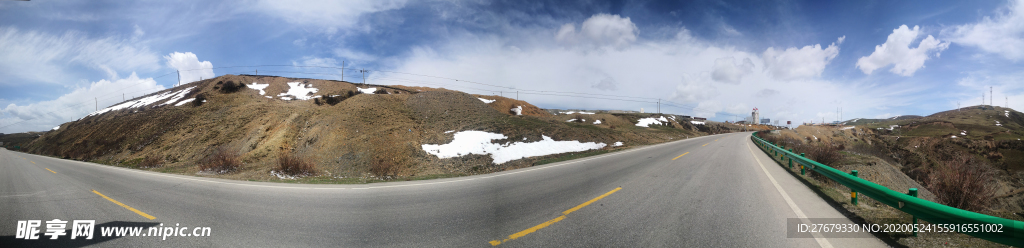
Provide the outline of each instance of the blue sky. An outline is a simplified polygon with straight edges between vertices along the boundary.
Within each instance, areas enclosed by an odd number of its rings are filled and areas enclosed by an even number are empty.
[[[308,66],[369,68],[368,83],[443,87],[471,93],[513,95],[518,89],[520,98],[545,108],[656,110],[658,98],[663,101],[662,112],[707,117],[713,120],[735,120],[757,106],[764,117],[795,123],[837,119],[836,108],[843,108],[843,119],[922,115],[981,103],[981,95],[993,87],[996,105],[1024,108],[1024,5],[1019,1],[695,1],[350,1],[65,1],[0,2],[0,132],[42,131],[93,112],[97,102],[100,109],[128,98],[171,87],[178,81],[175,70],[184,70],[184,82],[228,74],[253,73],[331,79],[341,79],[341,69]],[[345,81],[362,81],[356,70],[346,70]],[[554,96],[540,91],[571,92]]]

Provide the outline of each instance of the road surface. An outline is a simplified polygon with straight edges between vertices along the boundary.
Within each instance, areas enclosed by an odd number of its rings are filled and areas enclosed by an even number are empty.
[[[361,247],[817,247],[880,247],[886,244],[873,237],[836,239],[812,238],[786,238],[786,218],[845,218],[755,147],[749,138],[750,133],[734,133],[693,138],[552,164],[497,173],[446,179],[353,185],[308,185],[236,181],[149,172],[0,150],[0,246],[153,246],[198,247],[221,246],[267,247],[298,246]],[[66,235],[53,240],[41,235],[39,240],[14,239],[19,220],[55,220],[69,221]],[[162,236],[102,237],[102,227],[138,227],[145,235],[151,226]],[[93,240],[69,239],[72,220],[96,220]],[[163,236],[165,231],[190,236]],[[209,236],[191,236],[209,230]],[[46,222],[38,230],[46,231]]]

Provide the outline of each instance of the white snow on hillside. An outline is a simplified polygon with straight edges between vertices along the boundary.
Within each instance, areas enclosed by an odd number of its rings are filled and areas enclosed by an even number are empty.
[[[174,105],[175,106],[181,106],[190,102],[194,101],[195,99],[196,98],[191,98],[189,99],[183,100]]]
[[[51,129],[52,130],[54,131],[59,129],[61,127],[59,125]]]
[[[310,84],[304,84],[300,82],[290,82],[286,84],[289,85],[289,89],[287,92],[281,93],[277,96],[293,96],[297,100],[309,100],[315,97],[307,96],[310,94],[315,93],[319,90],[310,86]],[[286,100],[291,100],[291,98],[285,99],[287,97],[281,97],[281,99]]]
[[[490,100],[482,98],[477,98],[483,102],[488,104],[493,102],[496,100]]]
[[[512,111],[517,115],[522,115],[522,106],[517,106],[516,108],[512,108],[511,111]]]
[[[156,106],[161,106],[170,104],[174,103],[178,101],[190,92],[189,90],[182,90],[184,91],[180,91],[174,94],[172,94],[171,98],[162,104]]]
[[[648,118],[643,118],[639,120],[636,126],[644,127],[648,127],[653,124],[657,124],[661,125],[661,124],[669,122],[664,116],[661,116],[657,118],[650,117]]]
[[[373,87],[365,89],[359,88],[357,86],[357,90],[365,94],[375,94],[373,93],[377,90],[375,89],[377,88]]]
[[[998,126],[1002,126],[1002,123],[1001,125],[999,121],[994,121],[996,122],[995,125]]]
[[[547,136],[542,136],[543,140],[535,142],[515,142],[504,144],[495,144],[490,141],[499,140],[509,138],[502,134],[479,131],[462,131],[455,134],[452,143],[435,145],[427,144],[422,145],[422,149],[428,153],[443,159],[473,154],[490,155],[496,165],[510,161],[524,158],[569,152],[576,152],[603,148],[607,144],[591,142],[582,143],[577,141],[555,141]]]
[[[145,106],[153,104],[158,102],[163,101],[176,96],[183,96],[188,94],[194,87],[190,87],[179,91],[171,91],[146,97],[136,100],[132,100],[128,101],[96,111],[86,116],[90,116],[102,114],[107,112],[125,109],[136,108]],[[167,104],[171,103],[171,101],[164,103]],[[160,106],[164,105],[162,103]]]
[[[620,141],[616,142],[612,145],[612,146],[616,147],[621,146],[624,144]]]
[[[690,120],[691,124],[698,125],[705,125],[705,122],[701,121],[691,121]]]
[[[594,120],[596,121],[592,124],[597,125],[603,123],[600,121],[602,120]]]
[[[258,84],[255,82],[254,82],[250,85],[245,85],[249,88],[259,90],[260,95],[265,95],[266,92],[263,90],[269,86],[269,84]]]
[[[850,126],[846,127],[840,128],[840,130],[846,130],[855,128],[855,126]]]
[[[1004,115],[1007,117],[1009,117],[1009,110],[1004,110]]]

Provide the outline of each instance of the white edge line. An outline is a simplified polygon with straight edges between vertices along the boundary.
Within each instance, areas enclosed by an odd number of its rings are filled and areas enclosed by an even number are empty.
[[[768,171],[761,161],[758,158],[750,146],[750,142],[744,142],[756,162],[757,162],[761,169],[769,179],[775,188],[781,195],[789,206],[801,221],[808,225],[812,224],[804,213],[795,203],[786,192]],[[812,231],[812,235],[819,245],[824,248],[830,248],[834,247],[819,233]]]
[[[33,154],[25,154],[46,158],[79,163],[102,168],[119,170],[149,175],[187,180],[230,185],[260,187],[270,188],[291,189],[328,190],[369,189],[392,188],[398,187],[417,186],[452,183],[481,179],[485,179],[551,168],[612,156],[625,154],[680,142],[712,137],[720,134],[704,136],[678,140],[635,148],[592,157],[561,162],[539,167],[524,169],[526,168],[505,172],[498,172],[487,176],[475,177],[444,181],[412,184],[359,187],[302,187],[250,184],[209,180],[198,177],[189,176],[139,170],[118,167],[74,160],[69,160]]]

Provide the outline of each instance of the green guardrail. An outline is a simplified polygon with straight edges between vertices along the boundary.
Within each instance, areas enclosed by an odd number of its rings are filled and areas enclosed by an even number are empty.
[[[912,188],[908,194],[895,191],[869,181],[856,177],[856,170],[849,174],[809,159],[764,140],[757,136],[756,131],[752,135],[752,140],[766,153],[776,159],[783,161],[789,160],[789,167],[799,166],[803,174],[807,168],[851,189],[852,202],[856,205],[857,194],[862,194],[911,215],[916,219],[921,219],[933,224],[944,224],[955,225],[966,228],[958,232],[998,243],[1019,247],[1024,247],[1024,222],[996,217],[964,210],[917,198],[917,190]],[[991,227],[998,227],[1001,225],[1001,232],[985,232],[984,229],[992,230]],[[781,163],[782,167],[786,167],[786,163]]]

